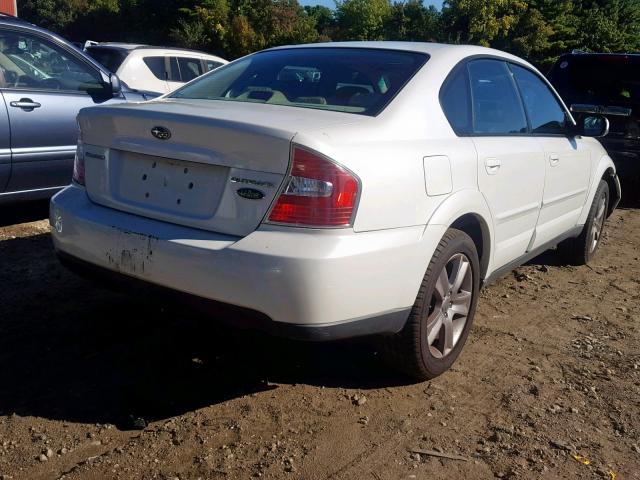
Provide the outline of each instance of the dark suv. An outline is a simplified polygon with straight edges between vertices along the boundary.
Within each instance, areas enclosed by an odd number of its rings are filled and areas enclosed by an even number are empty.
[[[557,90],[576,117],[589,113],[597,113],[606,116],[610,123],[609,135],[599,139],[616,165],[620,179],[626,183],[637,185],[640,176],[640,54],[611,54],[575,52],[561,56],[552,68],[548,76],[550,81]]]
[[[49,197],[70,182],[78,132],[76,117],[81,108],[112,102],[142,101],[148,98],[145,93],[129,90],[116,76],[64,39],[48,31],[11,16],[0,15],[0,204],[10,201]]]

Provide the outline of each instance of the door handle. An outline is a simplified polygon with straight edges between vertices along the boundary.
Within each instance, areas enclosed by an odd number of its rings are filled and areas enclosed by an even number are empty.
[[[551,167],[558,165],[560,161],[560,159],[559,155],[555,154],[551,154],[549,157],[549,162]]]
[[[493,175],[497,174],[501,166],[501,161],[495,158],[488,158],[486,159],[485,160],[485,167],[488,175]]]
[[[13,107],[20,108],[29,111],[31,111],[36,108],[40,108],[41,104],[37,102],[35,102],[28,98],[23,98],[18,101],[14,101],[10,102],[10,106]]]

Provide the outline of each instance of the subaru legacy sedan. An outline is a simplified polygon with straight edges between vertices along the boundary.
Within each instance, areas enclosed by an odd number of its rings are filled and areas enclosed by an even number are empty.
[[[480,286],[557,244],[570,263],[585,263],[593,257],[601,241],[604,223],[621,195],[614,164],[595,138],[607,134],[607,120],[594,114],[574,119],[558,95],[534,67],[517,57],[487,48],[420,43],[366,42],[281,47],[249,55],[201,77],[168,96],[146,103],[82,109],[73,184],[52,198],[50,219],[55,247],[62,262],[86,274],[151,285],[230,310],[225,319],[278,334],[305,340],[330,340],[379,334],[400,369],[418,379],[430,379],[449,369],[463,348],[473,321]]]

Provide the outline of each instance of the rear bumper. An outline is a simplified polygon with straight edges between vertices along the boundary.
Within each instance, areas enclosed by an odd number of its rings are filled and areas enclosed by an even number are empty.
[[[342,230],[324,231],[305,229],[266,227],[240,238],[160,222],[100,206],[91,202],[82,188],[70,186],[52,198],[50,219],[55,247],[63,261],[92,276],[107,274],[125,281],[135,280],[185,294],[191,299],[208,303],[215,311],[221,306],[233,306],[238,323],[291,337],[318,340],[398,332],[406,321],[430,258],[446,227],[438,226],[429,227],[419,226],[373,232],[356,233]],[[247,314],[237,315],[238,310]]]
[[[68,269],[81,276],[95,281],[114,289],[125,292],[142,292],[155,298],[170,299],[200,310],[233,327],[258,330],[276,336],[305,341],[332,341],[364,336],[395,333],[401,330],[406,322],[410,309],[403,309],[393,312],[350,321],[324,325],[289,324],[275,321],[260,312],[180,292],[156,285],[103,268],[79,259],[61,251],[56,251],[60,262]]]

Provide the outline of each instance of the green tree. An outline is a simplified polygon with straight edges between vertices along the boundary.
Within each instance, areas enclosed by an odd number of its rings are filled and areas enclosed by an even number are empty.
[[[436,41],[442,37],[440,12],[433,6],[425,7],[422,0],[410,0],[406,2],[395,2],[391,8],[391,12],[385,24],[386,35],[386,39],[391,40],[414,41]]]
[[[333,11],[325,6],[318,5],[314,6],[305,6],[304,9],[308,17],[312,19],[319,36],[318,41],[328,41],[335,36],[337,27],[336,19]]]
[[[177,26],[171,29],[171,38],[177,45],[189,48],[193,48],[220,53],[224,52],[229,30],[229,17],[230,7],[227,0],[206,0],[192,8],[182,8],[181,13],[185,16],[178,20]]]
[[[584,0],[576,2],[576,12],[581,21],[581,27],[577,32],[575,43],[575,48],[591,51],[616,52],[628,52],[637,51],[640,47],[640,2],[636,0]]]
[[[336,17],[338,25],[338,35],[340,39],[349,40],[383,40],[385,35],[385,25],[391,14],[391,4],[389,0],[345,0],[343,1],[336,1]]]
[[[448,40],[457,43],[469,43],[489,46],[496,40],[508,38],[522,16],[527,11],[528,3],[524,0],[445,0],[442,11],[443,21],[448,32]]]

